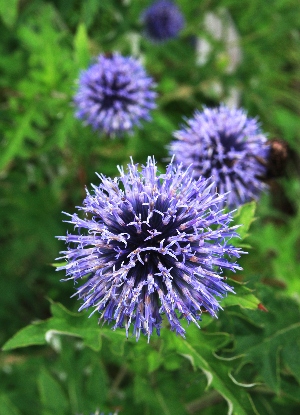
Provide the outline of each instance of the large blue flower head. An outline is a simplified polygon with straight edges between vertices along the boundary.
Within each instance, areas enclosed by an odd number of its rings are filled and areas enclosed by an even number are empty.
[[[152,40],[158,42],[167,40],[173,38],[175,38],[184,26],[184,18],[182,14],[178,8],[176,4],[171,1],[167,0],[158,0],[145,10],[142,16],[142,18],[145,28],[146,35]]]
[[[253,118],[249,118],[243,109],[231,109],[222,104],[219,108],[205,108],[202,112],[196,111],[193,118],[189,119],[186,126],[174,133],[175,140],[170,143],[169,150],[171,155],[175,154],[177,161],[186,167],[193,163],[194,178],[202,176],[206,178],[212,177],[215,182],[217,190],[220,194],[228,193],[227,204],[231,207],[236,207],[253,199],[257,199],[265,184],[259,179],[266,174],[266,162],[269,152],[269,145],[266,138],[262,133],[257,120]]]
[[[69,245],[68,250],[61,253],[68,264],[57,269],[66,269],[67,279],[72,279],[76,282],[86,277],[76,293],[83,303],[79,310],[91,308],[101,313],[101,320],[114,322],[113,328],[125,327],[127,336],[131,325],[137,341],[141,332],[150,338],[154,327],[159,335],[162,319],[162,314],[166,314],[172,330],[183,336],[185,332],[180,323],[180,317],[184,317],[187,321],[197,323],[204,308],[214,317],[220,306],[215,297],[222,297],[233,289],[225,283],[221,274],[223,269],[234,271],[241,268],[235,263],[229,261],[229,257],[240,257],[240,250],[230,245],[228,241],[231,237],[236,236],[235,227],[228,226],[232,218],[231,213],[225,213],[219,206],[226,196],[211,192],[212,182],[203,179],[193,180],[190,171],[179,166],[175,168],[172,163],[168,166],[165,174],[158,174],[154,158],[149,157],[146,165],[139,172],[137,164],[129,163],[127,172],[119,167],[120,177],[113,179],[100,175],[101,184],[93,187],[93,195],[88,192],[81,209],[86,215],[83,219],[76,214],[71,215],[70,223],[78,229],[78,233],[60,237]]]
[[[125,132],[132,132],[134,126],[140,126],[142,120],[150,120],[150,110],[156,107],[155,101],[156,93],[152,90],[155,85],[152,78],[147,75],[145,70],[139,61],[132,57],[124,57],[115,52],[113,55],[109,56],[100,55],[95,63],[91,65],[88,69],[82,72],[79,81],[78,90],[74,98],[76,109],[76,117],[84,120],[96,130],[103,131],[110,135],[120,135]]]

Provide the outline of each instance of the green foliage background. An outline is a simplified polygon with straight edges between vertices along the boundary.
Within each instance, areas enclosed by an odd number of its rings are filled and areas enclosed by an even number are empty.
[[[299,259],[300,199],[299,163],[300,65],[300,3],[296,0],[278,0],[241,2],[236,0],[177,0],[186,20],[186,26],[179,38],[163,44],[153,44],[143,37],[139,14],[151,2],[144,0],[9,0],[0,0],[0,262],[1,266],[0,289],[0,343],[4,346],[0,358],[0,415],[40,414],[51,415],[89,414],[98,408],[107,412],[119,411],[120,415],[246,414],[293,415],[300,409],[300,263]],[[227,100],[233,87],[240,92],[240,103],[251,116],[258,116],[269,138],[280,137],[289,142],[290,152],[285,176],[270,183],[270,192],[262,197],[257,207],[251,202],[236,213],[235,222],[244,224],[240,244],[251,248],[241,261],[244,270],[230,281],[237,293],[223,300],[223,310],[216,321],[205,315],[200,329],[188,326],[186,341],[164,327],[160,339],[155,334],[148,345],[144,338],[137,343],[131,338],[126,340],[124,332],[97,326],[97,316],[89,319],[86,313],[76,313],[79,303],[69,297],[73,294],[72,283],[62,283],[52,264],[64,245],[54,237],[67,233],[62,211],[71,212],[83,201],[86,186],[99,182],[95,172],[117,176],[116,164],[126,165],[131,155],[136,162],[145,163],[147,155],[154,155],[163,169],[172,132],[197,108]],[[72,99],[80,70],[86,68],[95,55],[115,50],[142,57],[147,70],[158,84],[158,107],[153,113],[153,120],[129,138],[111,140],[94,132],[74,118]],[[232,73],[227,70],[230,60],[224,39],[216,40],[204,26],[204,16],[210,12],[222,17],[230,15],[240,37],[242,60]],[[195,37],[205,38],[212,46],[205,65],[196,65]]]

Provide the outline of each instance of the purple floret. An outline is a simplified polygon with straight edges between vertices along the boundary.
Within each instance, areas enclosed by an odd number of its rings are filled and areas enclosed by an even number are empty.
[[[270,148],[266,137],[262,132],[256,119],[247,117],[246,111],[239,109],[231,109],[222,104],[219,108],[205,108],[202,112],[196,111],[193,117],[187,121],[187,125],[173,134],[175,138],[169,147],[170,155],[175,155],[177,162],[186,167],[193,163],[193,174],[196,179],[202,176],[206,178],[212,177],[215,183],[217,192],[223,194],[230,192],[227,197],[227,204],[232,208],[258,198],[260,193],[266,186],[260,179],[266,172],[266,166]]]
[[[156,107],[155,100],[157,94],[152,89],[156,86],[152,78],[148,76],[145,70],[139,61],[132,57],[124,57],[116,53],[109,57],[102,55],[98,57],[97,61],[86,70],[82,72],[79,81],[78,90],[74,98],[76,109],[76,117],[83,120],[95,130],[103,131],[109,135],[120,135],[125,132],[132,132],[133,128],[141,125],[141,120],[150,120],[150,110]]]
[[[68,250],[61,253],[68,264],[57,268],[66,270],[67,280],[82,281],[76,293],[83,303],[79,310],[94,308],[93,312],[99,312],[103,321],[114,322],[113,329],[125,326],[127,337],[131,326],[138,341],[141,332],[150,338],[154,328],[159,335],[163,313],[167,316],[171,329],[184,336],[185,331],[180,322],[182,317],[198,326],[202,311],[206,310],[214,317],[221,306],[215,297],[223,297],[233,289],[225,283],[221,274],[223,269],[234,271],[241,268],[234,262],[229,261],[229,257],[239,257],[242,252],[230,244],[229,240],[236,235],[236,226],[229,227],[233,213],[226,213],[220,208],[226,196],[211,192],[211,180],[200,179],[196,181],[191,178],[191,171],[180,166],[175,167],[172,163],[167,167],[165,174],[158,173],[154,158],[149,157],[147,163],[141,170],[132,161],[126,171],[119,167],[120,177],[113,179],[100,175],[101,184],[93,187],[93,194],[88,193],[81,209],[86,215],[82,218],[75,213],[68,222],[78,229],[78,233],[59,237],[68,244]]]
[[[145,10],[142,16],[142,20],[144,24],[146,35],[152,40],[158,42],[165,41],[169,39],[177,37],[179,33],[183,28],[185,23],[184,18],[182,14],[176,4],[171,1],[165,0],[158,0]]]

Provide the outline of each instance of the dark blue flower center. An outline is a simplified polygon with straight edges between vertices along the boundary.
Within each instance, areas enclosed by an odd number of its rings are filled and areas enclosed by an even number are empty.
[[[170,248],[166,248],[170,242],[170,238],[178,236],[178,230],[181,224],[186,222],[191,218],[188,214],[184,216],[184,219],[179,219],[184,208],[177,208],[176,212],[166,223],[165,217],[171,214],[167,212],[170,207],[169,201],[163,201],[158,199],[153,207],[152,215],[149,219],[149,206],[145,205],[139,201],[132,201],[131,205],[135,206],[134,213],[124,204],[121,208],[122,212],[119,217],[124,221],[125,225],[121,225],[115,221],[111,224],[107,226],[109,232],[114,234],[127,233],[129,236],[126,243],[116,240],[110,242],[110,246],[113,248],[109,254],[111,259],[115,258],[115,266],[117,270],[123,265],[127,265],[130,261],[129,255],[137,251],[141,261],[137,261],[136,265],[145,267],[152,273],[158,272],[157,266],[158,262],[169,268],[177,261],[182,261],[181,249],[187,246],[188,242],[180,240]],[[163,252],[159,252],[158,249],[166,249],[179,252],[176,255],[177,259]],[[194,234],[192,226],[184,229],[185,234],[189,233]],[[108,251],[104,254],[107,258]]]
[[[96,85],[90,84],[89,87],[92,92],[92,100],[99,105],[98,112],[112,108],[116,102],[120,102],[123,108],[125,108],[129,105],[135,102],[127,93],[127,96],[124,94],[130,82],[131,81],[123,81],[122,83],[117,79],[116,75],[112,83],[109,83],[104,79],[99,80]]]
[[[211,145],[209,150],[212,150],[210,157],[211,163],[211,169],[215,168],[221,172],[224,165],[231,169],[234,165],[238,159],[237,155],[245,149],[246,142],[237,140],[236,134],[227,134],[222,131],[218,131],[218,138],[214,137],[210,138]]]

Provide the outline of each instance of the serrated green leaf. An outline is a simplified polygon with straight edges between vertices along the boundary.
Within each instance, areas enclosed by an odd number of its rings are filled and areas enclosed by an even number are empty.
[[[244,363],[252,362],[259,374],[268,386],[278,394],[281,389],[281,373],[283,369],[293,375],[300,385],[300,356],[299,352],[300,348],[300,313],[298,304],[283,296],[276,295],[272,289],[264,287],[262,294],[263,303],[269,312],[244,310],[244,313],[249,317],[244,330],[239,329],[240,333],[235,336],[235,353],[244,353]],[[253,330],[251,330],[251,321],[253,321]],[[260,323],[260,329],[257,329],[257,323]]]
[[[198,331],[198,341],[196,345],[193,338],[193,344],[186,340],[181,339],[174,337],[174,344],[178,353],[189,360],[195,369],[200,369],[207,376],[208,386],[212,387],[222,395],[228,404],[228,415],[243,415],[258,414],[249,395],[244,388],[235,384],[230,377],[231,367],[231,362],[218,360],[212,353],[219,348],[217,345],[224,344],[224,341],[228,341],[229,336],[224,333],[217,333],[213,335],[208,334]]]
[[[2,350],[6,351],[17,348],[26,347],[32,345],[41,345],[46,344],[45,335],[46,332],[45,327],[45,322],[40,322],[34,323],[24,328],[19,331],[10,339],[3,345]]]
[[[66,309],[61,303],[51,302],[51,309],[52,317],[47,320],[35,322],[22,329],[17,333],[3,345],[2,350],[6,351],[17,348],[26,347],[33,345],[44,345],[50,343],[54,335],[64,335],[82,338],[85,345],[96,351],[101,350],[102,337],[109,339],[111,344],[111,351],[118,355],[123,355],[125,342],[127,341],[125,330],[118,330],[114,331],[108,327],[100,327],[97,323],[97,316],[94,315],[89,318],[86,313],[73,313]]]
[[[101,346],[101,330],[97,324],[96,318],[88,318],[86,314],[73,313],[68,310],[58,303],[51,303],[51,309],[53,317],[45,321],[34,323],[22,329],[18,332],[9,340],[4,344],[3,349],[5,351],[21,347],[26,347],[32,345],[44,345],[50,340],[52,335],[58,334],[79,337],[83,339],[84,344],[94,350],[100,350]],[[107,329],[103,329],[105,332]]]
[[[280,377],[279,373],[280,357],[281,357],[297,379],[300,385],[300,357],[299,353],[300,347],[300,323],[295,323],[280,330],[276,330],[269,336],[261,338],[259,343],[255,344],[252,343],[250,338],[248,338],[249,347],[244,348],[245,357],[248,361],[252,361],[259,370],[268,386],[278,393],[280,390]]]
[[[256,310],[261,302],[253,293],[253,291],[245,286],[245,284],[236,281],[231,279],[227,279],[226,281],[230,286],[234,288],[235,294],[228,293],[227,297],[223,298],[221,302],[222,307],[226,307],[238,305],[242,308],[253,309],[251,310]]]

